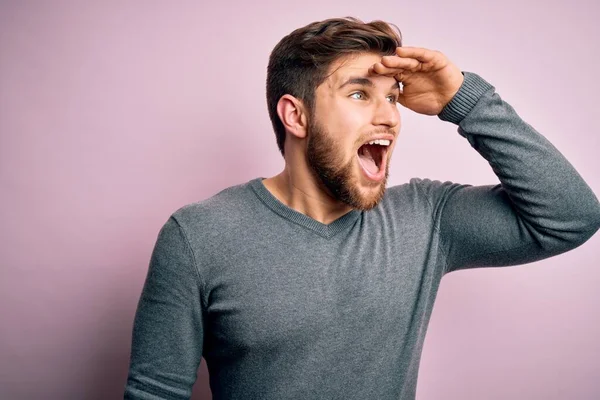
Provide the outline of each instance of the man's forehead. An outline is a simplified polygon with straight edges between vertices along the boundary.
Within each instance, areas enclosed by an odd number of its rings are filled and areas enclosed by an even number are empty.
[[[374,54],[365,54],[361,55],[358,55],[343,57],[332,64],[329,78],[332,81],[345,81],[351,76],[368,76],[368,69],[375,63],[381,60],[381,57]]]

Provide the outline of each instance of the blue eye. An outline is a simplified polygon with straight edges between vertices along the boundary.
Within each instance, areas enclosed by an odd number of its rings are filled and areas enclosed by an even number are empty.
[[[350,97],[359,100],[365,99],[366,97],[365,93],[361,91],[357,92],[355,92],[350,95]],[[387,97],[390,99],[390,103],[395,104],[397,101],[397,96],[395,95],[391,95]],[[361,97],[356,97],[359,96]]]

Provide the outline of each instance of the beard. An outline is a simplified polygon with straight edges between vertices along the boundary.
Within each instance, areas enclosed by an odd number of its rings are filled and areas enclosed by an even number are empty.
[[[361,190],[360,177],[355,174],[355,156],[344,165],[343,154],[328,134],[327,130],[311,117],[309,121],[306,158],[311,171],[317,182],[329,192],[331,196],[355,209],[365,211],[374,208],[382,199],[384,195],[389,172],[389,162],[386,166],[385,176],[381,183],[377,183],[377,188],[374,192]]]

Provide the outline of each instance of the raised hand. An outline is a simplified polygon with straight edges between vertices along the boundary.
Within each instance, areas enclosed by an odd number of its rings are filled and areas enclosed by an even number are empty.
[[[370,68],[369,73],[394,77],[398,81],[402,83],[403,90],[398,99],[401,105],[421,114],[430,115],[437,115],[454,96],[462,84],[464,78],[460,69],[448,59],[445,55],[438,51],[415,47],[398,47],[395,55],[382,57],[381,62],[375,64]]]

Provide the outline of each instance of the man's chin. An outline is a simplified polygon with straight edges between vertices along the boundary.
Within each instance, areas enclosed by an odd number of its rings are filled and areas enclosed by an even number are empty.
[[[351,189],[352,194],[352,200],[347,204],[356,209],[363,211],[371,210],[379,204],[383,198],[385,193],[386,187],[385,179],[380,182],[369,182],[366,186],[363,182],[355,184],[355,187]]]
[[[383,189],[380,193],[380,195],[375,196],[367,198],[363,198],[359,205],[355,208],[365,211],[370,210],[374,208],[380,203],[383,198],[383,196],[385,189]]]

